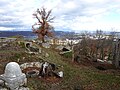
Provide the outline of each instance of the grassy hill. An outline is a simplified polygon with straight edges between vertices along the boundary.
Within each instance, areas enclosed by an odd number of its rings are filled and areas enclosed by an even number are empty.
[[[17,44],[17,41],[14,42],[12,42],[9,47],[1,48],[0,51],[0,63],[1,61],[0,68],[0,74],[3,74],[4,72],[4,68],[7,63],[11,61],[15,61],[19,63],[19,64],[27,62],[39,61],[42,59],[51,63],[53,63],[56,65],[64,66],[63,67],[64,77],[55,82],[52,82],[52,80],[49,82],[48,82],[37,77],[32,78],[28,78],[28,85],[27,85],[30,89],[31,90],[120,90],[120,70],[112,70],[114,69],[106,70],[102,71],[97,69],[92,66],[85,66],[81,64],[72,63],[70,58],[66,58],[62,56],[57,52],[53,49],[52,48],[48,49],[42,48],[43,50],[49,54],[49,57],[44,57],[40,54],[36,55],[30,55],[25,53],[25,48]],[[17,47],[18,48],[13,48],[13,46]],[[25,59],[22,58],[25,57]],[[19,61],[17,60],[20,59]]]

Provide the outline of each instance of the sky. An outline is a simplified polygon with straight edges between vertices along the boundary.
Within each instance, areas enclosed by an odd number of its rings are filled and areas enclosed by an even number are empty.
[[[44,7],[48,10],[52,9],[52,15],[55,16],[54,22],[50,24],[54,26],[55,30],[70,31],[80,32],[81,31],[93,31],[97,30],[110,31],[120,31],[120,0],[0,0],[0,30],[4,31],[9,30],[15,30],[13,31],[21,30],[19,31],[31,30],[31,26],[37,21],[32,15],[37,9],[38,8]]]

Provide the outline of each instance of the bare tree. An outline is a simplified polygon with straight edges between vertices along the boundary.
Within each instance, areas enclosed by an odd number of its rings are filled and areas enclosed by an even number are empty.
[[[53,31],[54,29],[52,25],[49,24],[52,22],[53,22],[54,16],[53,18],[51,14],[52,10],[50,10],[47,12],[45,8],[41,8],[41,10],[37,9],[37,11],[32,15],[39,21],[33,25],[32,24],[33,33],[36,33],[37,34],[39,39],[43,41],[41,42],[45,42],[44,38],[45,36],[52,37],[53,35]],[[35,28],[35,26],[40,26],[37,28]]]
[[[113,61],[112,60],[113,65],[117,68],[120,68],[120,59],[119,61],[120,57],[120,39],[117,37],[116,39],[117,34],[118,33],[114,32],[110,35],[112,35],[114,39],[113,42],[113,50],[112,48]]]

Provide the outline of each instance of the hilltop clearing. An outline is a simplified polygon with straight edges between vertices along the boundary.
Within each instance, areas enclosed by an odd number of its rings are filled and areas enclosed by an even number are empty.
[[[4,71],[4,68],[7,63],[13,61],[17,62],[20,64],[22,64],[28,62],[37,62],[46,61],[52,63],[56,64],[54,65],[62,66],[63,68],[64,75],[63,78],[60,79],[55,81],[53,78],[49,80],[42,79],[38,77],[28,78],[28,85],[27,85],[30,89],[31,90],[119,90],[120,88],[120,70],[115,70],[111,69],[107,70],[99,70],[94,67],[91,65],[84,64],[86,65],[80,64],[78,66],[78,64],[71,62],[71,58],[66,58],[60,55],[59,52],[59,51],[54,50],[55,45],[50,48],[48,48],[40,47],[42,46],[35,43],[32,44],[36,46],[36,47],[41,48],[42,52],[37,54],[34,54],[26,53],[26,49],[24,43],[27,41],[21,40],[16,40],[11,42],[4,44],[0,44],[3,45],[0,49],[0,73],[1,75]],[[45,53],[49,54],[47,55],[49,56],[45,56]]]

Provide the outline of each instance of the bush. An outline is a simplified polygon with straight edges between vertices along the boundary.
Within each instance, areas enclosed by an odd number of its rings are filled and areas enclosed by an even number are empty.
[[[67,58],[72,58],[72,51],[70,52],[64,53],[63,56]]]

